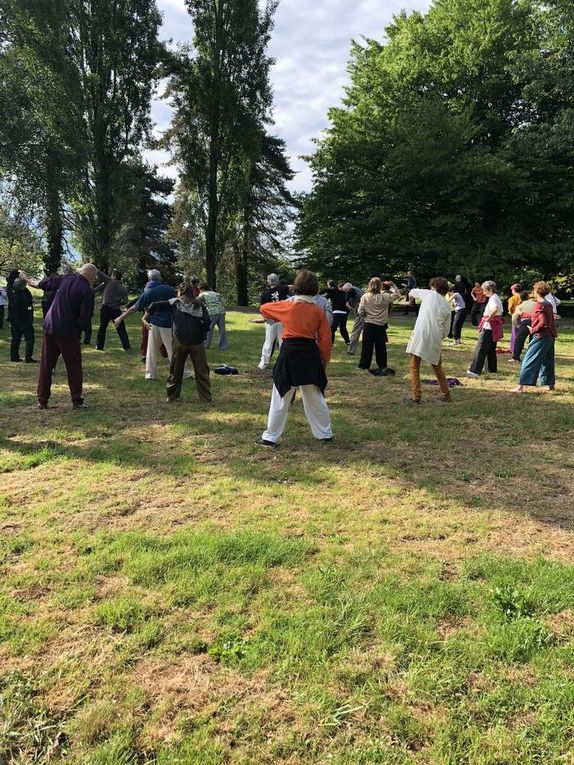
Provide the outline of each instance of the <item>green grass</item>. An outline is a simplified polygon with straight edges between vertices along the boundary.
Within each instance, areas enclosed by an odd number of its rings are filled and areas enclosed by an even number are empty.
[[[299,401],[292,408],[284,441],[275,452],[260,451],[253,443],[264,427],[271,386],[270,374],[256,372],[263,332],[253,313],[229,313],[230,349],[226,354],[210,351],[210,365],[225,361],[241,369],[238,377],[212,377],[215,407],[202,407],[189,381],[181,405],[166,405],[164,384],[144,381],[138,354],[125,355],[112,331],[105,354],[84,350],[88,412],[72,412],[64,373],[56,372],[52,410],[34,410],[35,368],[4,363],[0,415],[0,765],[68,763],[72,765],[559,765],[574,759],[574,514],[572,469],[574,331],[563,326],[558,344],[558,390],[554,395],[535,390],[520,398],[509,393],[518,371],[500,356],[500,373],[455,389],[453,405],[440,406],[435,388],[425,386],[424,404],[414,410],[401,404],[408,387],[405,347],[413,320],[396,317],[391,323],[390,364],[398,370],[395,379],[375,379],[360,372],[338,339],[330,369],[329,399],[336,439],[328,448],[312,440]],[[447,374],[462,377],[471,357],[475,330],[466,325],[463,349],[444,349]],[[0,336],[0,354],[7,359],[6,329]],[[138,331],[135,319],[129,327],[134,346]]]

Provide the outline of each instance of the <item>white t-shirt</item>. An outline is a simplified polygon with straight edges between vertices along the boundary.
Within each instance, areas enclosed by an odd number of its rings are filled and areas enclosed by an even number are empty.
[[[459,311],[467,307],[463,297],[458,292],[454,292],[451,297],[452,304],[455,311]]]
[[[486,305],[484,312],[484,316],[503,316],[503,306],[498,294],[494,293],[489,299]],[[485,321],[482,328],[488,330],[492,329],[489,321]]]
[[[554,315],[558,315],[558,307],[561,303],[562,302],[551,293],[549,293],[549,294],[545,296],[545,300],[552,305],[552,307]]]
[[[441,357],[443,339],[449,334],[451,315],[451,307],[447,300],[435,290],[421,289],[412,289],[409,293],[410,298],[422,300],[414,329],[406,349],[407,353],[416,355],[433,365],[438,365]]]

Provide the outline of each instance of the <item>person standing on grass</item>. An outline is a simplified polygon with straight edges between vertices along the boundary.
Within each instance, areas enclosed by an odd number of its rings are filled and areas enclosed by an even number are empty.
[[[477,281],[471,291],[471,296],[474,301],[471,310],[471,321],[474,326],[478,326],[484,312],[488,299],[482,288],[481,282]]]
[[[144,316],[144,323],[157,312],[170,312],[172,317],[173,340],[170,373],[167,383],[167,402],[175,402],[180,398],[187,357],[191,358],[194,369],[196,386],[200,399],[208,403],[212,401],[210,381],[210,372],[205,351],[204,342],[211,325],[210,316],[204,303],[193,295],[195,289],[189,281],[180,285],[177,297],[164,301],[153,302],[148,307]]]
[[[485,281],[481,286],[487,301],[483,316],[478,327],[479,335],[473,360],[466,376],[473,378],[478,378],[482,372],[486,361],[489,373],[497,373],[497,343],[503,336],[503,305],[497,293],[497,284],[493,281]]]
[[[94,299],[93,286],[99,272],[93,264],[85,264],[78,273],[55,275],[45,278],[38,283],[23,275],[29,285],[45,290],[54,290],[56,293],[43,323],[43,335],[37,395],[39,409],[46,409],[51,395],[52,374],[60,355],[64,358],[70,392],[74,410],[87,408],[82,395],[83,379],[80,333],[90,325],[94,307]]]
[[[533,285],[533,292],[536,303],[533,308],[530,328],[531,340],[521,367],[518,386],[512,392],[523,393],[525,386],[536,386],[537,380],[551,391],[555,390],[555,340],[557,336],[553,306],[545,300],[550,291],[549,286],[542,280]]]
[[[429,284],[430,289],[412,289],[408,296],[421,301],[419,312],[414,329],[406,349],[406,353],[410,354],[411,393],[409,403],[420,404],[422,393],[420,377],[420,368],[422,360],[431,364],[440,387],[440,402],[451,402],[450,389],[443,369],[441,360],[443,339],[447,337],[450,325],[451,311],[450,306],[445,297],[448,290],[448,281],[442,277],[434,277]]]
[[[455,310],[451,310],[451,320],[450,331],[447,337],[452,337],[452,341],[451,345],[455,347],[461,345],[461,338],[462,330],[467,314],[466,303],[463,294],[459,293],[456,283],[454,287],[449,293],[448,301]]]
[[[416,310],[417,305],[416,300],[409,297],[411,291],[417,288],[417,284],[416,279],[412,270],[408,270],[407,275],[407,281],[406,288],[407,298],[409,309],[412,308]],[[408,314],[408,308],[407,310],[407,316]]]
[[[346,345],[349,346],[350,340],[346,324],[349,311],[347,304],[347,295],[342,288],[344,283],[336,284],[334,280],[329,280],[327,289],[320,293],[331,301],[333,320],[331,327],[332,335],[332,344],[334,344],[337,330],[338,329]]]
[[[521,302],[512,315],[512,320],[513,330],[516,329],[512,358],[508,360],[511,363],[520,363],[521,359],[521,355],[526,341],[530,336],[531,317],[535,304],[535,300],[531,299],[527,290],[520,293]]]
[[[276,344],[281,345],[282,339],[282,323],[265,318],[265,339],[263,344],[261,357],[258,368],[262,370],[266,369],[269,364]],[[264,290],[260,297],[260,306],[285,301],[290,297],[289,284],[281,284],[278,274],[272,273],[267,276],[267,282],[268,288]]]
[[[35,339],[33,320],[33,297],[24,278],[19,277],[13,283],[13,291],[11,313],[11,339],[10,358],[11,362],[21,362],[19,350],[23,336],[25,340],[25,363],[36,363],[33,354]]]
[[[220,294],[210,289],[208,283],[201,283],[200,288],[199,299],[206,306],[210,319],[211,323],[205,339],[204,346],[206,350],[210,349],[215,327],[217,325],[219,333],[218,346],[219,351],[223,351],[227,350],[228,346],[225,322],[226,312],[224,302]]]
[[[513,315],[519,304],[522,302],[520,294],[522,291],[522,284],[516,283],[511,286],[511,296],[508,300],[507,308],[509,316],[511,317],[511,329],[510,350],[513,354],[517,330],[518,328],[512,320]]]
[[[10,323],[11,321],[11,312],[12,302],[14,290],[13,288],[14,282],[20,275],[20,271],[17,269],[12,269],[8,274],[6,278],[6,285],[7,303],[8,307],[7,312],[7,322]]]
[[[362,348],[359,368],[363,369],[376,376],[393,376],[396,372],[387,366],[387,351],[386,344],[388,340],[387,334],[389,311],[392,303],[400,299],[401,294],[397,286],[391,281],[382,282],[379,277],[373,277],[369,282],[367,291],[360,300],[358,312],[365,322],[363,333]],[[377,368],[370,369],[374,348]]]
[[[6,288],[0,286],[0,330],[2,330],[4,326],[5,310],[5,306],[7,306],[8,300]]]
[[[103,292],[103,297],[100,312],[100,324],[97,336],[96,346],[96,350],[104,351],[107,327],[110,321],[112,322],[122,314],[121,306],[127,305],[128,299],[128,291],[121,281],[122,273],[117,269],[113,269],[111,276],[100,272],[100,277],[104,283]],[[124,351],[132,350],[124,321],[116,329],[120,339]]]
[[[327,384],[325,368],[331,358],[331,330],[325,312],[313,301],[319,290],[318,280],[314,273],[304,270],[297,274],[294,283],[295,300],[263,304],[260,309],[264,318],[282,322],[283,328],[283,340],[278,359],[273,370],[274,383],[266,430],[255,443],[264,447],[274,447],[280,439],[285,429],[290,406],[297,388],[300,388],[305,414],[315,438],[322,442],[331,442],[333,436],[329,411],[324,395]]]
[[[347,300],[347,307],[354,312],[354,323],[351,331],[349,344],[347,352],[350,355],[355,355],[356,351],[364,326],[364,318],[358,315],[358,310],[364,291],[348,282],[342,288],[346,294]]]
[[[172,359],[172,316],[171,309],[155,310],[149,321],[150,328],[147,346],[145,379],[152,380],[157,380],[157,367],[158,355],[161,344],[165,346],[170,364]],[[161,281],[161,273],[156,269],[151,269],[148,273],[149,282],[137,301],[114,321],[116,328],[130,315],[137,311],[143,311],[155,302],[164,302],[176,297],[175,289]]]

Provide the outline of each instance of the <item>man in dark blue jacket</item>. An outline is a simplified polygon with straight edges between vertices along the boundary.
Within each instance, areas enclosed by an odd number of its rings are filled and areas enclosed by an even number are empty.
[[[167,351],[170,364],[172,357],[172,312],[169,308],[155,311],[150,318],[151,329],[147,346],[145,379],[157,380],[157,359],[162,342]],[[133,306],[129,308],[113,322],[117,329],[128,316],[136,311],[144,311],[154,302],[167,301],[177,296],[175,290],[167,284],[161,281],[161,274],[157,269],[148,270],[148,282],[143,292]]]

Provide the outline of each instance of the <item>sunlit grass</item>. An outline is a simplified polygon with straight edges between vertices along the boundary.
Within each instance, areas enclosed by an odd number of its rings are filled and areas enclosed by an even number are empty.
[[[72,412],[63,369],[57,371],[52,410],[34,410],[35,367],[5,364],[0,403],[0,763],[247,765],[407,765],[558,765],[572,758],[574,679],[573,403],[574,331],[562,328],[558,346],[558,392],[512,396],[517,370],[501,354],[498,373],[475,382],[464,379],[476,335],[467,324],[462,350],[444,347],[446,374],[464,378],[451,406],[440,406],[435,388],[425,386],[423,406],[414,410],[401,403],[408,390],[406,344],[413,320],[392,320],[388,363],[398,371],[394,379],[375,379],[362,373],[337,338],[328,389],[336,441],[329,448],[314,442],[298,401],[293,406],[282,445],[269,454],[253,444],[265,425],[272,376],[256,371],[263,331],[254,313],[230,313],[230,350],[209,352],[211,367],[225,360],[240,370],[238,377],[212,377],[215,407],[200,405],[192,381],[186,382],[181,405],[165,404],[165,383],[145,381],[138,353],[124,354],[111,331],[106,352],[84,351],[88,412]],[[134,347],[139,330],[135,319],[129,329]],[[0,337],[0,354],[7,356],[6,331]]]

